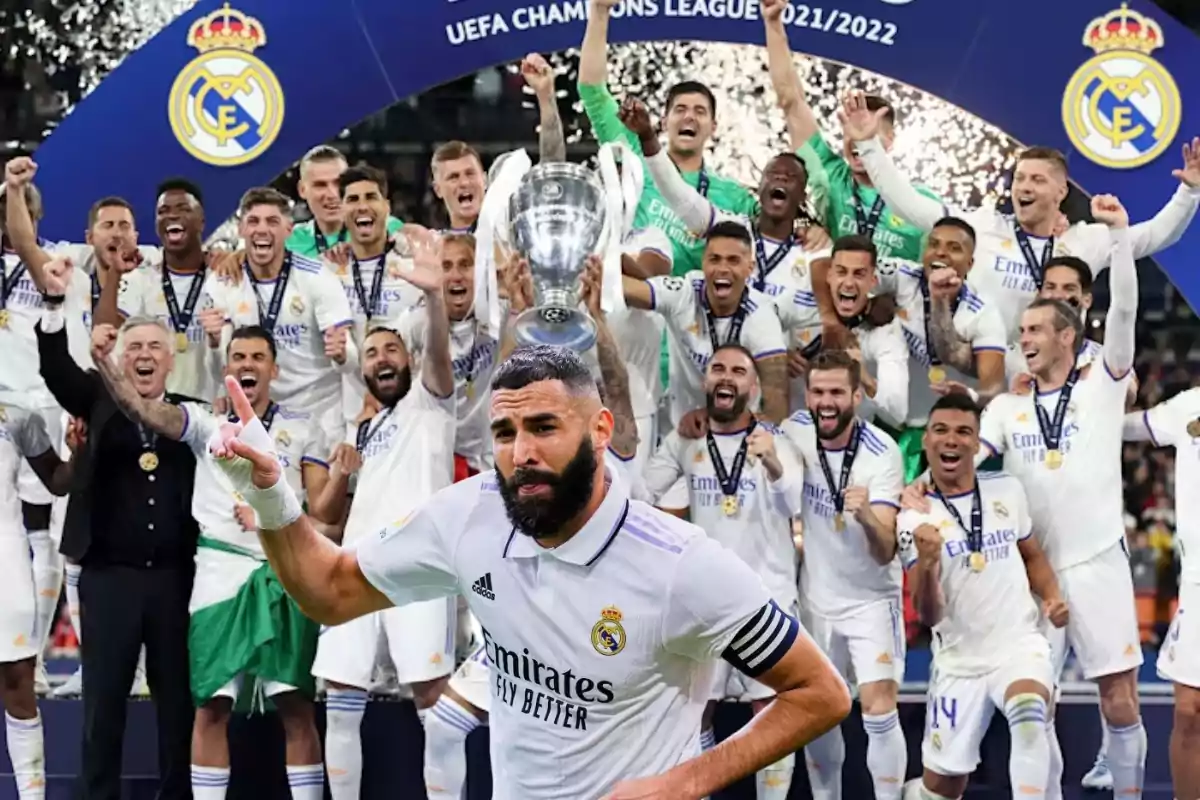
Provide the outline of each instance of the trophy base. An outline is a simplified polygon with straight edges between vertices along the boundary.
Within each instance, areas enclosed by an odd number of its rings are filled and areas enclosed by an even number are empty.
[[[513,337],[518,346],[543,345],[567,348],[579,352],[583,352],[592,348],[596,341],[596,328],[592,318],[577,310],[559,306],[545,306],[526,310],[513,322]]]

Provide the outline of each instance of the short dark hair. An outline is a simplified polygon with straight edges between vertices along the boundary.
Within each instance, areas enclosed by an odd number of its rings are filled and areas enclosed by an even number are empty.
[[[686,80],[675,84],[668,89],[665,106],[668,111],[679,96],[689,94],[702,94],[707,100],[710,107],[710,112],[715,119],[717,111],[715,96],[709,87],[703,83],[693,80]]]
[[[482,165],[482,159],[477,149],[465,142],[457,140],[453,140],[440,145],[433,154],[430,167],[435,168],[439,164],[468,157],[472,157]]]
[[[865,94],[864,99],[868,111],[875,112],[881,109],[887,109],[883,119],[890,126],[894,127],[896,120],[896,112],[894,106],[882,96],[873,94]]]
[[[1073,256],[1055,256],[1047,262],[1043,271],[1043,277],[1048,270],[1054,267],[1063,267],[1068,268],[1076,272],[1083,293],[1091,293],[1094,281],[1093,275],[1089,265],[1080,258]]]
[[[165,180],[160,183],[156,189],[155,198],[159,198],[164,194],[171,191],[180,191],[192,196],[202,208],[204,204],[203,195],[198,185],[190,180],[182,177],[173,177]]]
[[[869,237],[859,234],[854,234],[839,237],[834,243],[830,257],[836,256],[840,252],[861,252],[869,254],[873,265],[877,263],[878,257],[878,251],[873,241]]]
[[[244,193],[239,203],[238,212],[239,219],[252,208],[259,205],[272,205],[279,209],[285,217],[290,217],[293,202],[285,195],[272,187],[253,187]]]
[[[720,353],[726,351],[735,351],[743,355],[751,362],[756,376],[759,375],[757,362],[753,354],[744,346],[736,342],[731,341],[721,345],[713,352],[713,359]]]
[[[975,228],[963,219],[953,216],[945,216],[937,221],[931,228],[950,227],[956,228],[967,234],[973,245],[977,242],[977,237]]]
[[[88,229],[90,230],[95,224],[101,211],[106,208],[123,208],[129,211],[132,216],[136,216],[135,212],[131,204],[123,198],[116,196],[107,196],[95,202],[88,211]]]
[[[545,345],[531,345],[518,348],[498,366],[491,383],[491,390],[518,390],[531,384],[546,381],[561,381],[572,394],[592,394],[596,392],[596,384],[589,368],[576,352],[567,348]]]
[[[1051,162],[1063,172],[1064,176],[1069,176],[1068,162],[1065,155],[1060,151],[1052,147],[1038,146],[1033,146],[1020,151],[1017,156],[1016,163],[1029,160],[1041,160]]]
[[[845,350],[820,350],[809,362],[807,370],[808,374],[819,371],[831,371],[844,370],[848,373],[852,390],[858,390],[861,380],[861,365]]]
[[[1057,332],[1069,328],[1073,329],[1075,336],[1075,344],[1078,348],[1084,337],[1085,327],[1083,319],[1075,308],[1062,300],[1039,297],[1032,301],[1026,309],[1030,310],[1048,307],[1054,310],[1053,328]]]
[[[272,334],[264,327],[260,325],[246,325],[236,328],[232,333],[229,345],[230,347],[234,341],[243,340],[254,340],[265,341],[271,354],[273,360],[277,360],[277,350],[276,343]],[[227,346],[227,355],[229,349]]]
[[[973,414],[978,425],[981,417],[981,411],[977,402],[968,395],[960,392],[950,392],[940,397],[934,404],[930,412],[930,421],[935,413],[941,410],[964,411]]]
[[[389,197],[389,188],[386,174],[381,170],[366,164],[360,164],[346,168],[338,178],[339,194],[343,198],[348,187],[354,183],[363,182],[370,182],[376,184],[381,194],[385,199]]]
[[[732,220],[725,220],[712,225],[706,237],[708,241],[721,238],[738,240],[750,248],[754,243],[749,229],[740,222]]]
[[[397,329],[384,325],[376,325],[367,330],[363,338],[363,342],[375,335],[383,333],[391,334],[403,343],[403,338]]]

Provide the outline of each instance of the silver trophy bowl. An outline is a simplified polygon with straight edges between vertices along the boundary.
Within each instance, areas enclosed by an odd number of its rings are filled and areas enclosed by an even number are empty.
[[[606,208],[604,189],[593,172],[582,165],[567,163],[551,163],[535,166],[524,178],[509,202],[510,240],[516,251],[528,261],[533,285],[534,307],[520,314],[514,322],[513,336],[518,345],[544,344],[565,347],[582,352],[592,347],[596,339],[596,327],[590,317],[579,309],[579,285],[586,258],[596,250],[604,227]]]

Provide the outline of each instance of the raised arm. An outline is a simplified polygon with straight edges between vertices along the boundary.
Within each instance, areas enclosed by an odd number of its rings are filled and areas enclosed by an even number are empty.
[[[44,267],[53,258],[38,245],[34,216],[27,201],[26,191],[33,191],[32,182],[37,170],[37,164],[31,159],[23,156],[11,159],[5,165],[5,190],[6,209],[4,230],[14,249],[38,289],[45,292]]]
[[[522,75],[535,96],[538,104],[540,120],[539,131],[539,162],[544,163],[563,162],[567,161],[567,153],[563,125],[558,106],[555,88],[555,76],[548,62],[540,55],[535,53],[527,55],[520,67]]]
[[[714,206],[694,188],[688,185],[673,162],[661,146],[645,105],[635,98],[627,98],[620,108],[620,119],[639,141],[654,184],[661,193],[667,204],[684,222],[688,229],[699,235],[705,235],[713,223],[716,210]]]
[[[401,277],[424,292],[424,304],[428,322],[426,328],[421,369],[421,378],[426,389],[439,398],[449,397],[455,389],[450,342],[450,325],[443,293],[444,270],[441,264],[441,241],[430,238],[415,243],[412,265],[407,271],[401,270]]]
[[[943,619],[945,608],[945,599],[940,582],[941,572],[940,554],[942,549],[943,540],[937,529],[926,522],[911,533],[917,554],[915,568],[910,570],[911,590],[919,617],[924,624],[934,628]]]
[[[123,413],[133,421],[148,428],[169,439],[179,440],[183,437],[187,424],[187,412],[181,407],[161,400],[142,397],[126,377],[122,369],[113,361],[112,356],[118,337],[116,329],[108,325],[101,325],[94,329],[92,339],[92,357],[97,369],[109,391],[110,396]]]
[[[609,448],[622,460],[632,459],[636,455],[639,439],[630,393],[628,371],[601,306],[603,261],[595,255],[589,257],[582,279],[581,298],[596,326],[597,333],[596,350],[604,391],[605,404],[612,413],[614,420],[614,429]]]
[[[1179,179],[1181,184],[1163,208],[1152,218],[1132,226],[1130,230],[1133,258],[1138,259],[1150,256],[1178,242],[1195,217],[1200,200],[1200,136],[1183,145],[1183,169],[1174,171],[1173,176]]]
[[[1128,214],[1117,198],[1110,195],[1098,195],[1092,198],[1092,216],[1099,222],[1109,226],[1113,247],[1110,260],[1110,304],[1106,316],[1105,340],[1103,346],[1104,364],[1112,377],[1119,380],[1125,377],[1133,367],[1136,342],[1136,322],[1138,303],[1138,284],[1130,231],[1128,227]]]
[[[793,57],[782,20],[782,13],[789,0],[762,0],[761,6],[764,21],[770,78],[780,106],[784,111],[790,139],[793,149],[800,149],[820,130],[813,110],[806,100],[803,83],[796,71]]]

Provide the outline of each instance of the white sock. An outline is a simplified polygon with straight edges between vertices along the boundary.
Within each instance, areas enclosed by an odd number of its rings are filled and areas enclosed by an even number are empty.
[[[224,800],[230,779],[230,767],[211,767],[192,764],[190,769],[193,800]]]
[[[44,800],[46,784],[43,729],[40,714],[31,719],[17,719],[5,713],[7,749],[13,771],[19,800]]]
[[[32,555],[33,571],[36,593],[36,608],[35,635],[43,648],[48,639],[56,612],[62,587],[64,559],[58,552],[49,530],[27,531]]]
[[[322,764],[296,766],[287,764],[286,769],[292,800],[322,800],[324,789],[324,769]]]
[[[1140,716],[1134,725],[1116,728],[1109,726],[1109,738],[1108,763],[1113,779],[1113,792],[1115,797],[1140,798],[1143,790],[1145,766],[1147,755],[1147,738]]]
[[[1046,800],[1063,800],[1062,787],[1062,780],[1064,768],[1064,761],[1059,740],[1057,734],[1054,720],[1047,720],[1047,741],[1049,749],[1049,772],[1045,796]]]
[[[368,692],[360,689],[329,689],[327,693],[326,706],[327,727],[325,741],[326,769],[332,800],[359,800],[362,772],[361,724],[368,699]]]
[[[712,749],[716,746],[715,731],[711,728],[703,728],[700,734],[700,743],[702,751],[707,751]]]
[[[795,754],[793,753],[758,772],[756,776],[757,800],[786,800],[790,789],[795,763]]]
[[[82,636],[80,618],[80,606],[78,585],[82,568],[77,564],[67,563],[65,567],[66,583],[66,594],[70,619],[77,640],[82,647]]]
[[[428,800],[459,800],[463,797],[467,773],[466,740],[469,734],[481,724],[477,717],[452,699],[442,695],[425,719],[424,778]]]
[[[867,767],[872,776],[876,800],[900,800],[907,766],[907,746],[896,710],[884,715],[863,715],[864,728],[868,736]]]
[[[1050,748],[1046,727],[1047,705],[1045,699],[1034,693],[1016,694],[1005,703],[1004,714],[1008,721],[1011,737],[1010,770],[1010,782],[1015,796],[1034,798],[1044,797],[1050,771]]]
[[[1100,705],[1097,703],[1097,710],[1100,720],[1100,726],[1102,737],[1100,747],[1097,754],[1098,760],[1106,760],[1108,752],[1110,740],[1110,734],[1108,726],[1102,712]]]
[[[825,734],[805,747],[806,766],[810,781],[813,800],[842,800],[842,772],[845,759],[845,744],[839,726]]]

